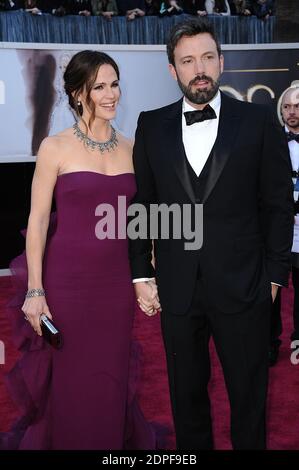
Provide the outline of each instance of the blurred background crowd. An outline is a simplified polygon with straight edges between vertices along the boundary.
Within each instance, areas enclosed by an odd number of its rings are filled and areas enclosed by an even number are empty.
[[[200,16],[213,15],[220,15],[224,16],[235,15],[248,16],[253,15],[265,21],[271,16],[275,14],[275,0],[0,0],[0,11],[24,10],[31,14],[37,15],[50,14],[57,16],[73,15],[92,16],[104,16],[109,20],[114,16],[126,16],[129,21],[146,15],[153,16],[168,16],[179,15],[183,13]]]

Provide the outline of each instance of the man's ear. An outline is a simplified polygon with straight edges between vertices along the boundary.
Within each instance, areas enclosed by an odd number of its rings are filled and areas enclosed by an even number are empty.
[[[223,73],[224,67],[224,57],[221,53],[219,60],[220,58],[220,66],[221,74]]]
[[[177,75],[175,67],[171,64],[168,64],[168,67],[171,75],[177,82]]]

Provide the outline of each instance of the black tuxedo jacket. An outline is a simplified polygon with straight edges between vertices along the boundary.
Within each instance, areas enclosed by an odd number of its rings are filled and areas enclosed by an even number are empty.
[[[241,102],[222,94],[221,108],[217,138],[210,156],[211,163],[202,198],[203,208],[203,245],[200,250],[188,251],[184,248],[185,239],[156,240],[154,244],[155,256],[155,269],[151,265],[152,245],[151,239],[130,241],[130,259],[133,278],[156,276],[162,309],[173,314],[185,314],[191,303],[199,267],[210,299],[216,308],[226,313],[235,313],[244,310],[251,304],[261,302],[270,296],[271,281],[287,286],[293,230],[293,211],[291,166],[286,138],[275,116],[267,106]],[[134,201],[145,205],[161,203],[195,204],[195,197],[188,170],[182,138],[182,100],[168,106],[140,114],[136,134],[133,156],[137,185],[137,191]]]

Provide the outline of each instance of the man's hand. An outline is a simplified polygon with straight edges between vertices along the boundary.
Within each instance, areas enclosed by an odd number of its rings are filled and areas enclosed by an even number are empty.
[[[137,299],[139,306],[143,312],[149,316],[153,316],[161,310],[160,302],[159,300],[157,287],[154,281],[145,281],[139,282],[134,283],[135,291]]]
[[[205,10],[198,10],[197,13],[198,16],[206,16],[207,15],[207,11]]]
[[[272,302],[274,303],[278,290],[279,286],[275,284],[272,283],[271,286]]]
[[[78,14],[82,16],[90,16],[91,14],[91,12],[87,10],[82,10],[81,12],[80,10]]]
[[[133,12],[132,12],[128,14],[127,13],[126,17],[128,21],[131,21],[135,19],[136,18],[136,14]]]
[[[109,11],[110,12],[102,12],[102,16],[106,18],[107,20],[111,20],[113,15],[113,12]]]
[[[134,11],[136,15],[141,17],[145,15],[145,12],[139,8],[135,8]]]

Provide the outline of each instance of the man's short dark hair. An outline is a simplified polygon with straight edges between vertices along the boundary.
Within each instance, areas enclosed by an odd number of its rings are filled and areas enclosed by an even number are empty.
[[[221,47],[213,27],[206,19],[202,18],[193,18],[181,22],[174,26],[170,32],[169,38],[167,42],[167,52],[169,63],[175,66],[174,55],[174,51],[179,41],[183,37],[191,37],[203,33],[209,33],[216,44],[217,50],[219,57],[221,54]]]

